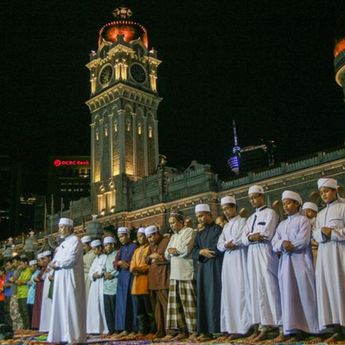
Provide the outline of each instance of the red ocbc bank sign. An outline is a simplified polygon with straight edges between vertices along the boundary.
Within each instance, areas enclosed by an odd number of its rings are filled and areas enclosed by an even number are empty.
[[[56,159],[53,161],[53,165],[56,167],[69,166],[88,166],[90,165],[90,161],[86,160],[84,161],[78,160],[64,160]]]

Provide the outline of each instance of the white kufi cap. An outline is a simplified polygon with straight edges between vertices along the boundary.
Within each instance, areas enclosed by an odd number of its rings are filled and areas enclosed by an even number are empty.
[[[153,226],[149,226],[145,228],[145,236],[147,237],[152,234],[159,232],[156,226],[152,225]]]
[[[30,267],[31,266],[37,264],[37,260],[32,260],[30,261],[29,262]]]
[[[304,210],[306,209],[310,209],[316,211],[314,212],[318,212],[318,207],[315,203],[311,202],[305,202],[303,205],[302,209]]]
[[[195,206],[195,212],[196,214],[200,212],[209,212],[209,213],[211,212],[210,207],[208,204],[199,204]]]
[[[41,254],[43,254],[43,257],[47,257],[52,255],[51,251],[50,250],[46,250],[48,251],[45,251]]]
[[[104,245],[109,244],[115,243],[115,239],[111,236],[108,236],[104,238],[103,243]]]
[[[236,201],[234,197],[230,196],[226,196],[222,198],[221,199],[221,205],[230,204],[235,204],[236,206]]]
[[[85,244],[86,243],[88,243],[92,241],[91,237],[87,235],[85,237],[84,235],[81,239],[81,242]]]
[[[117,230],[117,234],[128,234],[129,232],[127,227],[119,227]]]
[[[250,187],[248,191],[248,195],[253,194],[264,194],[264,188],[262,186],[258,185],[254,185]]]
[[[73,227],[73,220],[69,218],[60,218],[59,222],[59,226],[61,225],[65,225],[71,227]]]
[[[91,248],[95,248],[102,245],[101,241],[98,239],[94,240],[93,240],[90,245],[91,245]]]
[[[287,199],[296,200],[301,206],[303,203],[301,196],[297,193],[292,191],[287,190],[282,193],[282,200]]]
[[[317,183],[318,184],[318,188],[319,190],[323,187],[329,187],[327,188],[337,189],[338,186],[337,181],[336,179],[330,178],[320,178]]]
[[[45,256],[44,253],[40,252],[42,253],[38,253],[37,255],[37,259],[41,259]]]
[[[137,232],[138,233],[146,234],[145,233],[145,228],[144,227],[140,227]]]

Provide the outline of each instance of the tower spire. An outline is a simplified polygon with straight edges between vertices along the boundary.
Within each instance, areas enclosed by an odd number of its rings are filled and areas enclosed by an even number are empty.
[[[233,127],[233,131],[234,145],[232,150],[233,154],[229,159],[228,162],[228,164],[231,170],[237,175],[239,174],[240,170],[240,150],[239,142],[237,134],[236,124],[235,120],[232,121]]]

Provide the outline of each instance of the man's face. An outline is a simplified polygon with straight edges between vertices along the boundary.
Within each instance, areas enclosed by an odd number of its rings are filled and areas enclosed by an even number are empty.
[[[265,203],[263,194],[255,193],[253,193],[249,195],[249,200],[253,208],[258,208],[264,205],[264,203]]]
[[[288,215],[292,215],[298,212],[299,208],[299,204],[297,201],[290,199],[286,199],[288,198],[284,199],[283,200],[283,206],[284,210]]]
[[[118,237],[121,244],[123,245],[129,242],[129,235],[127,234],[118,234]]]
[[[137,233],[137,240],[140,246],[141,245],[148,243],[148,241],[144,233]]]
[[[176,233],[183,228],[184,224],[183,225],[183,221],[179,221],[176,217],[170,217],[169,220],[169,225],[171,229],[174,233]]]
[[[12,267],[12,262],[9,261],[5,263],[5,270],[7,271],[11,271]]]
[[[158,243],[160,238],[160,236],[159,232],[158,232],[151,234],[147,236],[147,239],[150,245],[154,245]]]
[[[38,266],[36,265],[38,264],[33,264],[35,265],[30,265],[31,271],[34,272],[36,271]]]
[[[46,267],[48,264],[50,260],[49,257],[43,257],[41,260],[42,267]]]
[[[316,217],[317,213],[317,212],[311,209],[305,209],[304,208],[303,213],[308,219],[312,219]]]
[[[101,254],[102,252],[102,246],[98,246],[94,248],[93,247],[94,254],[97,256]]]
[[[84,253],[86,253],[90,251],[91,247],[90,248],[90,243],[83,243],[83,247]]]
[[[321,187],[320,190],[320,195],[323,201],[328,204],[336,200],[337,198],[337,193],[336,189],[334,189],[326,187]]]
[[[193,228],[193,223],[192,219],[188,218],[186,218],[184,222],[185,227]]]
[[[61,225],[59,225],[59,235],[64,238],[71,234],[72,230],[71,228],[63,224]]]
[[[15,268],[13,269],[18,268],[19,265],[19,261],[17,259],[13,259],[12,264],[12,268]]]
[[[226,218],[229,219],[234,218],[237,214],[236,205],[234,204],[224,204],[226,205],[222,205],[222,210]]]
[[[108,254],[112,253],[114,250],[114,245],[113,243],[109,243],[105,245],[104,248],[105,253]]]
[[[196,215],[196,216],[198,223],[204,226],[205,226],[211,223],[212,220],[211,213],[207,212],[198,212]]]

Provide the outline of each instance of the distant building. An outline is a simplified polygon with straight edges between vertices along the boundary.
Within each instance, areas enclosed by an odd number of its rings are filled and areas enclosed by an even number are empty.
[[[261,144],[257,145],[249,146],[245,147],[240,150],[241,164],[241,172],[243,173],[252,171],[273,166],[276,162],[276,147],[273,141],[266,141]]]
[[[90,195],[90,156],[55,156],[49,158],[47,189],[48,213],[55,212],[59,212],[69,208],[71,202]]]

